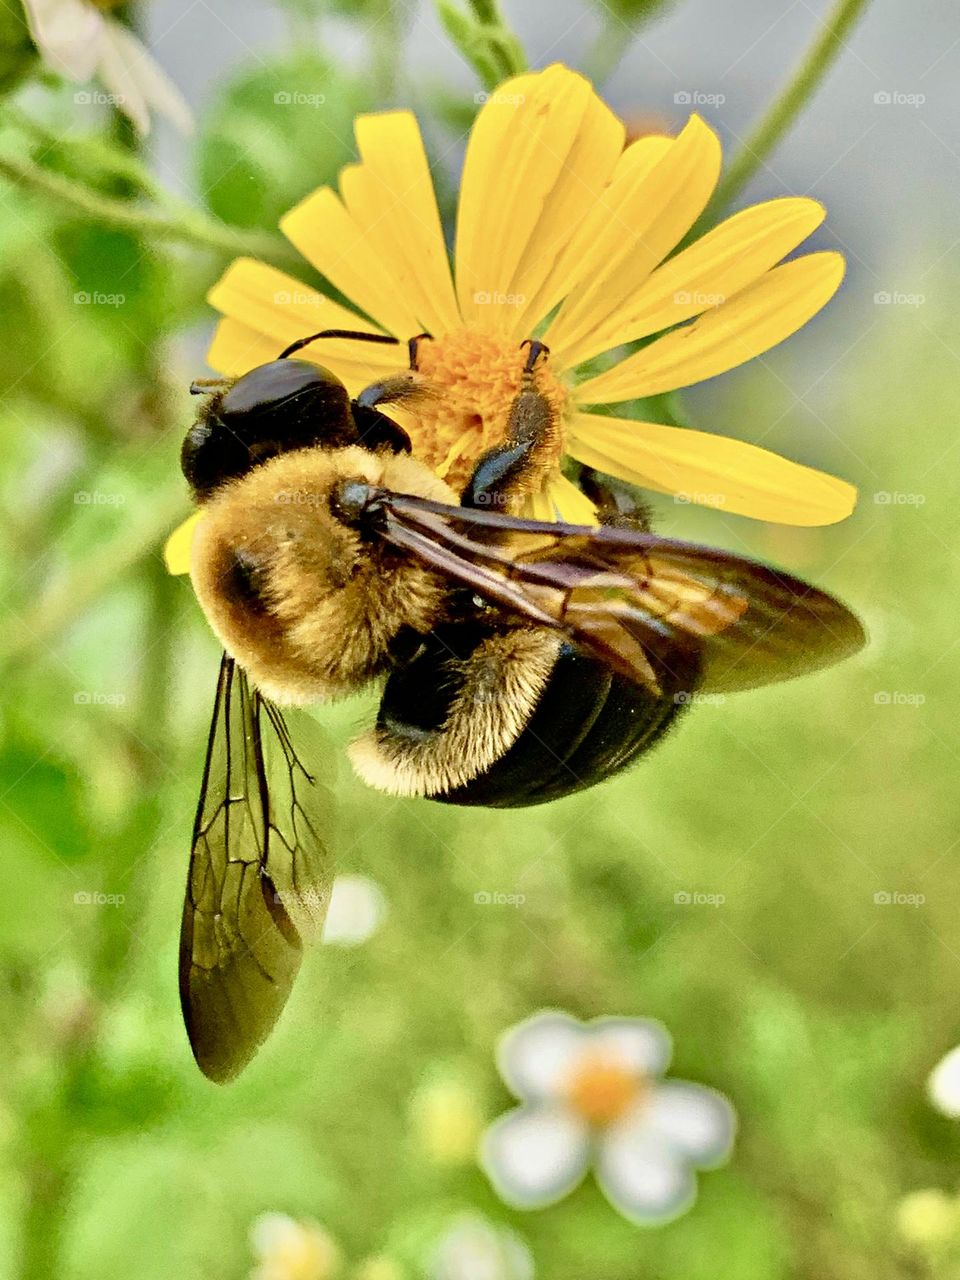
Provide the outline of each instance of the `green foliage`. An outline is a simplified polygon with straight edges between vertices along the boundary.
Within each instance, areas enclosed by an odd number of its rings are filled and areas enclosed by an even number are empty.
[[[220,1090],[200,1078],[184,1041],[176,989],[177,937],[187,854],[218,653],[186,582],[166,579],[157,557],[164,533],[187,507],[176,454],[194,408],[186,390],[200,357],[182,350],[226,251],[154,242],[140,227],[109,225],[29,191],[6,188],[0,206],[0,470],[3,710],[0,720],[0,832],[6,877],[0,915],[0,1273],[23,1279],[242,1280],[250,1269],[249,1224],[266,1210],[323,1222],[341,1244],[348,1280],[376,1256],[419,1280],[441,1233],[459,1213],[480,1213],[526,1240],[545,1280],[954,1280],[958,1242],[926,1247],[898,1235],[897,1205],[916,1188],[955,1190],[960,1132],[924,1100],[927,1072],[957,1040],[956,786],[955,541],[955,376],[931,330],[947,332],[954,316],[887,307],[872,336],[817,386],[816,412],[786,405],[785,387],[804,383],[790,346],[694,398],[696,419],[860,481],[864,500],[850,523],[829,530],[780,531],[658,499],[658,529],[755,552],[833,588],[868,618],[873,646],[858,660],[815,678],[695,708],[641,767],[582,796],[529,812],[469,812],[374,795],[351,777],[342,750],[374,708],[359,698],[323,714],[336,786],[341,870],[374,876],[391,905],[384,927],[358,950],[322,949],[309,958],[279,1031],[237,1084]],[[641,1232],[617,1217],[590,1181],[554,1208],[524,1216],[501,1205],[468,1152],[430,1140],[426,1097],[440,1082],[466,1133],[512,1105],[493,1064],[499,1034],[537,1008],[554,1006],[585,1018],[610,1012],[662,1018],[677,1042],[673,1074],[722,1089],[740,1113],[741,1133],[729,1167],[702,1175],[696,1208],[666,1228]],[[201,128],[197,166],[213,212],[231,224],[261,229],[352,158],[352,115],[384,104],[379,91],[315,52],[244,67]],[[124,185],[70,151],[19,142],[20,152],[118,199]],[[495,11],[446,3],[447,25],[464,50]],[[436,93],[429,111],[466,124],[475,104]],[[482,891],[524,895],[521,907],[477,904]],[[918,906],[876,903],[876,893],[923,895]],[[719,907],[677,902],[689,892],[724,896]],[[861,319],[870,298],[853,288],[845,305]],[[845,333],[842,303],[819,323]],[[890,490],[918,501],[873,500]],[[500,72],[475,56],[484,79]]]
[[[303,52],[246,70],[226,86],[205,123],[199,149],[199,184],[210,209],[228,223],[255,228],[275,226],[280,216],[317,185],[334,181],[340,168],[354,157],[353,116],[372,107],[371,85],[351,75],[317,52]]]

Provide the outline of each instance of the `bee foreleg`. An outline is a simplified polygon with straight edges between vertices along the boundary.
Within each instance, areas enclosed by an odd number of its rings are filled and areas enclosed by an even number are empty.
[[[556,415],[552,406],[536,385],[535,368],[537,360],[548,351],[542,343],[528,340],[529,351],[524,368],[520,389],[512,405],[503,442],[481,455],[461,495],[461,505],[469,507],[509,508],[518,506],[521,498],[539,488],[552,466],[550,446],[554,443],[557,431]]]

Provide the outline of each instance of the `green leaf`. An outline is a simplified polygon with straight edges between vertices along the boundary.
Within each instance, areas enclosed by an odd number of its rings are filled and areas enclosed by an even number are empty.
[[[202,195],[212,211],[225,221],[245,227],[267,228],[277,223],[280,216],[316,187],[333,181],[342,166],[354,159],[353,116],[375,105],[369,87],[339,70],[319,54],[311,53],[268,64],[229,83],[214,109],[199,148],[199,175]]]

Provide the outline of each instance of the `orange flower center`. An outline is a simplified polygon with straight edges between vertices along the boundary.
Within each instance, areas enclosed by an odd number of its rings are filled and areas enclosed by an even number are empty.
[[[587,1055],[578,1062],[566,1084],[565,1094],[569,1105],[590,1124],[601,1126],[614,1122],[647,1093],[648,1087],[644,1078],[629,1068],[618,1058],[608,1054],[595,1053]]]
[[[409,426],[416,456],[458,490],[467,481],[481,453],[502,442],[507,434],[511,409],[520,389],[527,350],[514,340],[463,327],[433,339],[423,339],[418,348],[419,371],[434,395],[416,403],[415,420]],[[567,396],[566,388],[551,370],[548,355],[540,358],[535,371],[535,385],[553,407],[558,424]],[[557,465],[563,450],[560,430],[549,446],[555,456],[545,460]]]

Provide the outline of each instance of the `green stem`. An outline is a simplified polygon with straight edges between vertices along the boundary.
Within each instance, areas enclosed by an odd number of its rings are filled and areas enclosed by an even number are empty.
[[[435,0],[441,22],[451,39],[474,69],[488,90],[492,90],[503,80],[527,70],[527,60],[522,46],[503,16],[497,0],[467,0],[469,13],[454,5],[454,0]]]
[[[169,208],[177,208],[176,198],[160,184],[135,154],[112,145],[99,136],[82,134],[70,135],[59,134],[15,107],[8,105],[3,109],[6,119],[47,151],[54,151],[68,163],[73,160],[85,162],[98,171],[123,180],[158,203]]]
[[[632,32],[625,32],[623,24],[611,20],[604,24],[586,55],[583,64],[584,74],[598,87],[603,85],[615,71],[630,45]]]
[[[837,0],[832,13],[823,21],[823,29],[799,65],[794,75],[742,146],[719,184],[707,210],[697,225],[710,226],[718,216],[734,202],[795,120],[801,109],[817,89],[843,47],[845,37],[870,0]]]
[[[222,223],[186,206],[164,213],[138,207],[126,200],[110,197],[23,158],[0,154],[0,174],[20,186],[41,194],[73,209],[96,221],[141,235],[153,241],[175,241],[226,255],[250,255],[288,267],[300,261],[294,251],[277,236],[247,231]]]
[[[63,582],[52,595],[42,599],[28,612],[23,615],[20,626],[7,628],[7,633],[15,632],[0,651],[0,670],[7,670],[10,666],[35,654],[39,646],[49,644],[87,612],[94,601],[116,584],[117,579],[149,556],[158,556],[161,542],[180,516],[184,516],[186,505],[183,494],[171,492],[149,510],[138,527],[124,529],[113,543],[90,557],[74,577]]]

